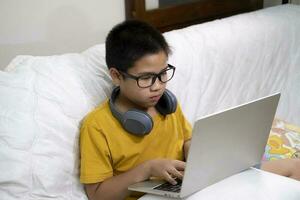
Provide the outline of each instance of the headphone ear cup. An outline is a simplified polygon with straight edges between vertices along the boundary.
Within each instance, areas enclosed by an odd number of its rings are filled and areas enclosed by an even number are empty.
[[[153,127],[153,122],[151,117],[148,113],[135,109],[128,110],[127,112],[123,113],[120,112],[114,104],[115,101],[120,89],[118,87],[113,90],[111,97],[109,101],[109,106],[112,114],[119,122],[124,129],[128,132],[137,136],[143,136],[151,132],[151,131]]]
[[[175,112],[177,107],[177,101],[176,96],[169,90],[167,88],[159,101],[156,106],[156,109],[163,115],[165,115],[170,114]]]
[[[135,135],[139,136],[143,136],[147,134],[152,130],[153,126],[153,122],[151,117],[148,113],[133,109],[131,109],[124,114],[123,117],[122,125],[125,130]]]

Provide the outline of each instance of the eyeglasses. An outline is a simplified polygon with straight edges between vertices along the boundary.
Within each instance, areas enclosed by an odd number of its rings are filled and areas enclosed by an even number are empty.
[[[163,83],[165,83],[172,79],[174,75],[175,71],[176,68],[173,66],[169,64],[168,65],[168,66],[159,73],[158,74],[152,73],[142,74],[144,75],[139,76],[135,76],[122,71],[118,71],[126,77],[136,80],[137,84],[140,88],[147,88],[152,86],[155,82],[157,78]]]

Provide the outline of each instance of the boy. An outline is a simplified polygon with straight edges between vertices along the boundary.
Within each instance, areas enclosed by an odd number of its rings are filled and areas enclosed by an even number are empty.
[[[182,178],[185,165],[185,159],[190,145],[191,127],[185,118],[180,107],[173,98],[172,94],[166,90],[166,82],[172,79],[176,68],[166,63],[170,52],[169,46],[162,35],[148,24],[137,21],[126,21],[114,27],[108,35],[106,41],[106,60],[112,80],[116,87],[110,99],[106,101],[87,116],[82,126],[80,139],[81,157],[81,170],[80,181],[84,183],[87,194],[90,200],[110,199],[114,200],[123,199],[134,199],[139,198],[127,190],[129,185],[155,177],[162,178],[173,184],[177,183],[174,178]],[[274,165],[270,164],[263,164],[262,168],[267,170],[276,172],[283,175],[290,176],[294,164],[288,161],[289,165],[280,161]],[[163,107],[167,107],[166,112]]]

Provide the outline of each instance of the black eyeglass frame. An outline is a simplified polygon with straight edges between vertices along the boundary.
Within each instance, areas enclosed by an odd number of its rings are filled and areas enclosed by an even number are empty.
[[[144,74],[140,76],[135,76],[122,71],[119,71],[121,74],[128,78],[135,79],[138,86],[138,87],[143,88],[148,88],[152,86],[155,82],[157,78],[163,83],[165,83],[171,80],[173,77],[175,73],[176,67],[175,67],[172,65],[168,64],[167,67],[157,74],[155,73],[150,73]],[[150,75],[153,76],[152,79],[151,85],[147,86],[148,87],[143,87],[139,85],[139,79]],[[167,71],[169,70],[173,70],[173,72],[171,76],[167,81],[163,81],[161,78],[161,75]]]

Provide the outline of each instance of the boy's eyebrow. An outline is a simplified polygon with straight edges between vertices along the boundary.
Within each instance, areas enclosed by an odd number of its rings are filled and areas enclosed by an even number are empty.
[[[159,72],[158,73],[152,72],[143,72],[137,73],[138,76],[145,75],[155,75],[160,73],[168,68],[170,66],[167,65],[166,67]]]
[[[147,75],[155,75],[157,73],[151,72],[142,72],[137,74],[138,76]]]

